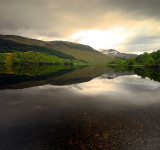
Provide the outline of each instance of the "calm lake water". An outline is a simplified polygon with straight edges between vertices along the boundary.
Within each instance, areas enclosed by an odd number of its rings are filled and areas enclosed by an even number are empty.
[[[29,66],[22,67],[14,66],[1,66],[0,83],[0,150],[44,150],[99,150],[151,150],[156,150],[160,149],[160,83],[145,77],[145,79],[131,72],[122,72],[103,67],[92,67],[76,68],[49,66],[37,66],[33,67]]]

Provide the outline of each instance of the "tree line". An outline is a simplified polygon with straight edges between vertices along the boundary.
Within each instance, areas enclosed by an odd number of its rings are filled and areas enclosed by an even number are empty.
[[[44,53],[29,51],[31,52],[21,52],[5,53],[0,53],[0,63],[3,64],[19,64],[23,65],[36,64],[48,64],[65,65],[85,65],[86,63],[82,61],[73,59],[66,59]]]
[[[116,65],[123,68],[131,66],[139,67],[143,66],[141,67],[145,66],[143,67],[159,68],[160,66],[160,50],[156,51],[155,51],[151,53],[148,53],[146,52],[140,55],[135,58],[133,58],[125,60],[121,59],[113,61],[112,64],[116,66]]]

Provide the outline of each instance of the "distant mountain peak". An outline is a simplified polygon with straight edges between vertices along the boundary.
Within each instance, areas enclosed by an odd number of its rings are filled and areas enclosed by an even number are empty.
[[[107,56],[113,57],[119,59],[125,59],[134,58],[138,55],[132,54],[122,53],[116,50],[112,49],[107,49],[109,50],[103,49],[99,49],[99,53],[100,52],[106,55]]]

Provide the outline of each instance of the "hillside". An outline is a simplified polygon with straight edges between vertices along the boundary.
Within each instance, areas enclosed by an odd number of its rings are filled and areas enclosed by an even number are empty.
[[[19,36],[9,35],[0,35],[0,43],[6,43],[4,44],[0,44],[0,52],[13,52],[13,50],[18,49],[18,51],[23,51],[25,52],[29,50],[29,51],[42,52],[57,56],[63,58],[75,59],[84,61],[89,63],[90,64],[103,64],[114,59],[109,56],[106,56],[103,54],[99,52],[88,46],[81,44],[74,43],[65,41],[48,41],[48,42],[32,39],[27,38]],[[13,46],[14,44],[14,48]],[[7,49],[6,47],[7,45]]]
[[[113,57],[119,59],[125,59],[134,58],[138,55],[132,54],[122,53],[117,51],[113,49],[106,50],[102,49],[99,50],[99,51],[107,56]]]
[[[15,42],[15,41],[6,40],[0,39],[0,53],[2,53],[11,52],[11,53],[19,51],[17,52],[26,52],[30,51],[39,52],[45,53],[44,52],[50,55],[53,55],[61,58],[72,59],[76,59],[73,56],[65,54],[65,53],[58,51],[54,49],[42,46],[34,45],[29,45]]]
[[[19,64],[23,65],[38,64],[49,64],[66,65],[72,65],[76,66],[83,65],[87,65],[87,63],[74,59],[65,59],[58,57],[54,55],[49,55],[45,53],[40,52],[36,52],[30,51],[28,52],[20,52],[4,53],[0,53],[0,64]]]
[[[79,60],[84,60],[90,63],[105,63],[113,58],[106,56],[90,47],[85,45],[69,42],[63,41],[52,41],[54,42],[49,42],[49,47],[51,47],[64,53],[66,53],[73,56],[74,57]]]

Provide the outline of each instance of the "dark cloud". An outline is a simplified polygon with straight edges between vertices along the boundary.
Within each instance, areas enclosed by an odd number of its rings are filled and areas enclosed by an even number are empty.
[[[113,12],[117,11],[126,12],[130,14],[138,13],[139,15],[148,16],[146,17],[153,15],[159,17],[159,10],[160,2],[151,0],[140,0],[142,1],[134,0],[135,1],[127,0],[111,0],[113,1],[107,0],[93,0],[91,5],[91,1],[87,1],[81,0],[82,1],[68,0],[44,0],[46,1],[40,0],[27,0],[29,1],[21,0],[1,0],[0,11],[0,19],[3,24],[8,24],[6,23],[11,22],[14,26],[18,26],[19,29],[22,30],[30,29],[31,28],[37,31],[41,29],[46,30],[52,30],[61,29],[68,29],[72,30],[85,27],[86,26],[88,27],[94,25],[98,18],[102,17],[105,14],[109,12]],[[6,25],[0,27],[6,28]],[[64,31],[69,32],[64,30]]]
[[[104,5],[101,5],[107,8],[107,9],[112,8],[114,9],[122,12],[124,12],[128,13],[124,15],[130,14],[134,15],[134,18],[143,17],[141,16],[148,18],[158,18],[159,20],[159,13],[160,1],[156,0],[110,0],[112,1],[108,0],[107,1],[105,0],[100,1],[103,3],[100,3]]]

